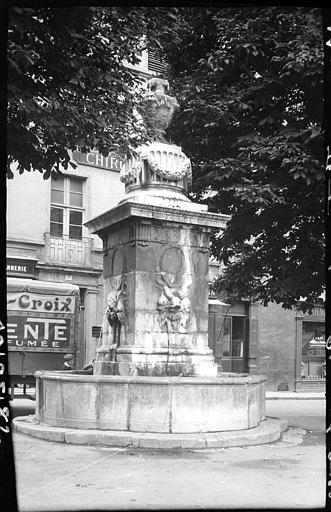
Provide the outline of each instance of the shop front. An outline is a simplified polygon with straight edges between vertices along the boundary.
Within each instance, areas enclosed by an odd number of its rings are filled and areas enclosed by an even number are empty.
[[[208,328],[209,342],[209,346],[213,351],[215,359],[221,371],[226,372],[244,373],[248,371],[249,322],[248,315],[248,305],[244,304],[237,304],[230,307],[229,305],[221,302],[220,300],[214,298],[209,300],[209,324]]]
[[[325,358],[325,314],[323,306],[316,305],[310,315],[306,314],[297,317],[297,369],[296,390],[315,391],[320,391],[325,389],[325,369],[326,365]]]
[[[72,354],[75,360],[79,351],[77,336],[78,300],[79,288],[72,284],[47,282],[30,279],[7,277],[7,331],[10,387],[13,395],[14,389],[17,384],[34,385],[34,373],[38,370],[62,370],[65,354]]]

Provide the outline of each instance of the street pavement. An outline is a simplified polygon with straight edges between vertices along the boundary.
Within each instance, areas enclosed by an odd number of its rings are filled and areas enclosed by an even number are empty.
[[[288,419],[289,428],[278,441],[266,445],[217,449],[164,452],[160,451],[72,445],[44,441],[15,432],[13,436],[19,508],[20,512],[31,511],[118,510],[199,509],[208,508],[225,509],[324,508],[326,489],[325,400],[320,396],[310,399],[286,399],[281,396],[267,398],[266,405],[267,416]],[[34,413],[34,402],[20,397],[12,402],[13,417]]]

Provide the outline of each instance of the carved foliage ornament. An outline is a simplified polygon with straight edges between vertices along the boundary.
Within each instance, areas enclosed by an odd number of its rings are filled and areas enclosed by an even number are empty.
[[[127,184],[137,179],[142,173],[142,161],[146,161],[153,172],[162,178],[171,181],[179,181],[186,178],[189,186],[192,182],[192,176],[191,161],[184,153],[180,152],[178,156],[178,163],[170,167],[161,164],[157,162],[153,155],[153,151],[151,151],[153,145],[147,146],[139,149],[138,152],[141,160],[137,160],[133,163],[129,162],[127,168],[122,167],[120,176],[120,180],[126,184]]]
[[[120,181],[126,184],[136,180],[138,176],[142,171],[142,164],[140,160],[136,161],[132,167],[130,165],[126,170],[125,166],[126,165],[122,166],[120,173]]]
[[[191,183],[192,176],[191,165],[190,159],[182,153],[183,157],[176,166],[172,167],[169,169],[157,163],[157,162],[153,156],[149,151],[148,148],[141,151],[141,158],[147,161],[152,171],[162,178],[173,181],[178,181],[183,179],[187,177],[189,183]]]

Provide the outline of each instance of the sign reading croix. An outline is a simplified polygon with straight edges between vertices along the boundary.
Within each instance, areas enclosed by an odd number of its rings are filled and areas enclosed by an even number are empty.
[[[45,313],[47,312],[60,313],[67,313],[74,314],[74,300],[70,297],[61,297],[37,294],[29,293],[7,293],[7,311],[37,311]]]

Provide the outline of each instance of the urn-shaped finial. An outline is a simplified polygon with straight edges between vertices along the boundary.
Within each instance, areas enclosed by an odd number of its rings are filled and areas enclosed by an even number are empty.
[[[164,79],[155,77],[157,78],[152,78],[147,81],[147,93],[143,101],[143,111],[142,113],[146,123],[153,131],[153,137],[155,141],[160,142],[167,143],[165,133],[171,122],[175,111],[179,106],[179,105],[175,97],[169,96],[167,93],[169,89],[169,82]]]
[[[171,122],[175,111],[179,106],[176,98],[168,95],[169,85],[167,80],[160,78],[152,78],[147,81],[147,91],[143,99],[141,113],[152,137],[152,141],[136,149],[137,157],[126,162],[122,169],[120,178],[126,185],[126,192],[137,199],[139,191],[143,192],[144,200],[149,199],[160,204],[161,199],[166,197],[178,203],[187,205],[188,200],[184,195],[187,191],[192,179],[191,164],[190,160],[182,151],[181,147],[166,141],[165,133]],[[168,201],[167,205],[174,204]]]

